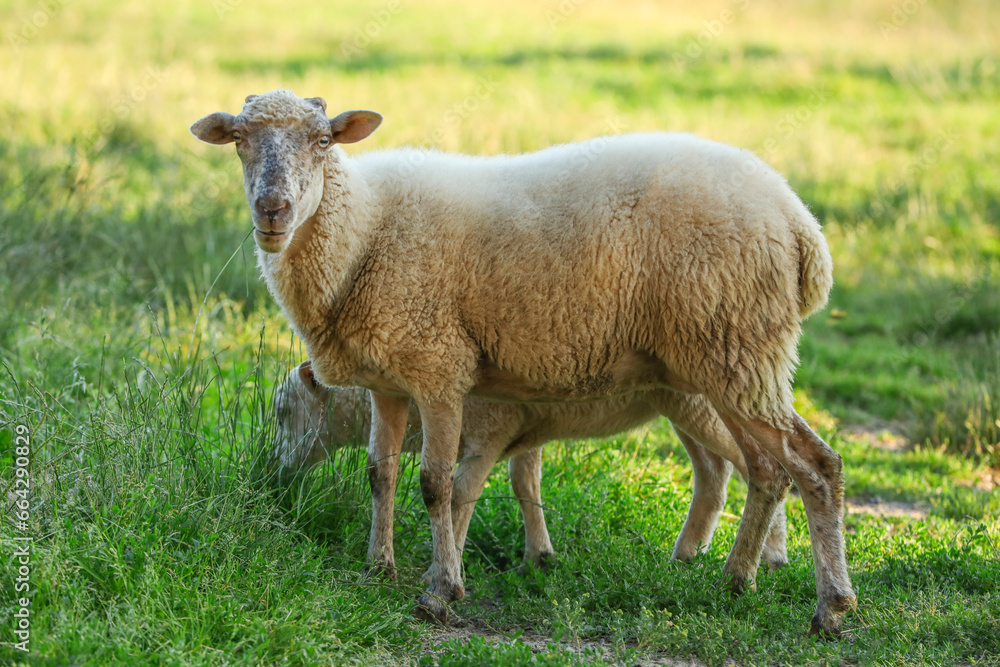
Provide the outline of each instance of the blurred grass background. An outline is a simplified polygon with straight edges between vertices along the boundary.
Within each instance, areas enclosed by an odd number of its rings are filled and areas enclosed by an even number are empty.
[[[376,135],[356,150],[414,144],[475,153],[517,152],[612,132],[660,129],[688,131],[754,149],[784,173],[823,222],[835,256],[837,284],[830,309],[808,324],[799,382],[826,408],[853,423],[887,422],[919,442],[929,439],[964,452],[995,446],[997,417],[1000,235],[997,228],[1000,173],[990,167],[1000,149],[995,113],[1000,87],[995,28],[986,3],[810,2],[791,12],[769,2],[623,3],[566,0],[556,4],[516,2],[488,8],[444,2],[299,6],[221,0],[156,8],[137,3],[14,3],[7,12],[0,109],[6,131],[1,139],[3,306],[0,343],[11,363],[31,346],[32,321],[129,318],[136,305],[167,316],[171,306],[199,304],[248,227],[235,155],[197,144],[185,128],[211,110],[239,110],[243,96],[281,86],[327,97],[331,109],[375,108],[388,119]],[[211,298],[231,297],[237,316],[270,307],[246,244]]]
[[[363,455],[345,455],[338,475],[327,469],[276,500],[253,474],[272,427],[268,406],[273,385],[304,355],[257,277],[238,160],[232,150],[201,145],[186,131],[191,122],[214,110],[239,111],[244,96],[279,87],[327,98],[330,110],[371,107],[387,118],[376,135],[348,152],[412,144],[480,154],[525,151],[602,134],[648,130],[688,131],[752,149],[782,171],[823,223],[836,263],[831,306],[805,323],[797,385],[800,405],[846,456],[849,495],[921,502],[934,518],[917,537],[874,520],[854,519],[855,566],[881,588],[857,622],[878,659],[926,654],[931,662],[989,655],[997,600],[981,594],[999,509],[996,492],[975,487],[1000,461],[1000,169],[1000,28],[992,2],[919,0],[650,2],[570,0],[480,5],[447,0],[315,4],[241,0],[166,3],[16,0],[0,7],[0,363],[0,469],[9,470],[14,423],[30,423],[35,437],[36,533],[45,537],[37,599],[42,656],[56,664],[106,664],[111,660],[219,665],[213,645],[246,664],[324,660],[402,660],[415,633],[404,614],[427,556],[425,517],[410,488],[397,521],[412,580],[391,592],[357,584],[367,525]],[[617,574],[637,553],[612,549],[600,569],[607,595],[581,606],[579,628],[546,603],[580,591],[567,572],[532,587],[500,575],[520,551],[516,504],[497,501],[479,508],[465,561],[487,595],[519,600],[496,624],[536,623],[572,634],[615,634],[604,613],[625,607],[624,637],[710,660],[869,659],[859,646],[808,646],[792,630],[814,602],[807,540],[800,530],[792,539],[805,564],[781,580],[802,590],[772,634],[756,635],[740,624],[747,614],[768,614],[759,599],[722,605],[695,580],[709,582],[723,559],[734,526],[723,526],[702,572],[670,574],[678,588],[642,602],[691,616],[651,619],[612,590],[639,575]],[[665,559],[687,502],[689,472],[670,429],[662,423],[612,444],[641,454],[574,454],[547,463],[545,496],[567,513],[554,531],[557,549],[584,564],[588,540],[616,534],[623,545],[648,544],[650,573]],[[940,563],[966,557],[972,584],[944,583],[934,591],[956,605],[955,616],[936,614],[941,598],[904,598],[915,629],[896,637],[874,601],[895,599],[922,554]],[[582,479],[618,499],[637,492],[649,466],[670,481],[656,516],[631,533],[644,511],[627,503],[580,525],[589,501],[576,498]],[[887,454],[851,432],[900,433],[917,451]],[[880,539],[922,545],[896,570],[878,549]],[[598,485],[591,456],[617,470]],[[738,514],[743,493],[735,484],[728,511]],[[947,546],[958,530],[981,536]],[[5,619],[13,598],[0,597]]]

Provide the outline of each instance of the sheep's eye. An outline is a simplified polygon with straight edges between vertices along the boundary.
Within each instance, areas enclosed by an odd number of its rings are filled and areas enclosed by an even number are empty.
[[[328,147],[331,141],[329,136],[324,135],[319,139],[317,143],[319,147],[324,148]]]
[[[242,140],[242,136],[240,132],[236,131],[232,132],[232,137],[235,143],[240,143]]]

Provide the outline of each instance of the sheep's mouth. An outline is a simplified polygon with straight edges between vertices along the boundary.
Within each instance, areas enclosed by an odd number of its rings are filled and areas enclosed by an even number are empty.
[[[255,242],[260,249],[266,252],[272,253],[281,251],[290,237],[289,231],[267,231],[254,227]]]

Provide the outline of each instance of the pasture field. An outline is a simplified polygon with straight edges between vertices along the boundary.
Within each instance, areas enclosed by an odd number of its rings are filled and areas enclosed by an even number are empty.
[[[0,503],[0,662],[39,665],[497,665],[670,664],[668,658],[707,664],[1000,665],[1000,240],[1000,24],[994,2],[972,0],[722,1],[555,0],[466,3],[455,0],[311,3],[258,0],[152,2],[17,0],[0,5]],[[374,136],[348,152],[413,144],[481,154],[525,151],[603,134],[658,129],[685,131],[751,148],[782,171],[822,222],[834,256],[836,284],[828,308],[805,323],[796,391],[800,411],[845,459],[847,558],[859,603],[840,642],[805,637],[816,598],[805,514],[795,493],[789,497],[789,567],[759,574],[757,590],[734,600],[716,586],[746,491],[734,480],[716,539],[690,566],[668,561],[691,494],[690,465],[666,421],[615,438],[547,448],[542,489],[558,563],[548,572],[517,573],[524,536],[504,470],[497,468],[477,508],[464,557],[468,598],[452,606],[463,627],[443,632],[408,615],[430,559],[430,532],[411,461],[405,461],[396,514],[397,585],[362,578],[370,515],[364,452],[344,449],[333,464],[278,485],[261,474],[274,426],[269,407],[275,386],[304,354],[257,276],[239,164],[233,150],[200,145],[186,129],[212,110],[238,111],[245,96],[282,86],[328,99],[331,114],[350,108],[375,108],[387,119]],[[14,632],[27,614],[28,644]],[[16,518],[23,500],[31,504],[26,522]]]

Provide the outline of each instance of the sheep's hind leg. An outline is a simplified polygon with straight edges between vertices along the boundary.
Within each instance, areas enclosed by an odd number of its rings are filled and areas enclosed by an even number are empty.
[[[732,465],[722,457],[704,448],[691,436],[678,427],[676,431],[689,456],[693,468],[694,488],[691,502],[685,523],[675,543],[672,558],[690,563],[700,548],[704,549],[709,546],[726,500],[726,486],[732,471]]]
[[[364,571],[366,575],[381,574],[395,582],[396,576],[393,545],[393,515],[399,457],[409,412],[409,399],[382,395],[372,392],[372,423],[368,453],[368,473],[373,503],[372,522],[367,560]]]
[[[776,459],[768,453],[740,423],[720,412],[721,417],[735,439],[742,453],[747,469],[748,492],[742,516],[734,542],[723,569],[724,580],[735,595],[747,589],[754,590],[756,574],[765,544],[772,527],[777,508],[783,501],[791,480],[789,475]]]
[[[519,503],[524,523],[526,544],[524,558],[524,566],[532,566],[546,570],[554,558],[554,552],[547,529],[540,494],[542,459],[542,447],[536,447],[511,456],[508,467],[511,484]],[[525,572],[523,565],[520,571]]]
[[[842,524],[843,506],[842,458],[817,435],[799,415],[794,414],[790,430],[781,430],[761,420],[740,420],[745,429],[779,461],[791,475],[801,495],[808,519],[814,562],[818,600],[818,607],[811,624],[810,635],[839,636],[844,614],[856,606],[856,598],[847,572]]]
[[[447,625],[449,612],[448,603],[463,598],[465,594],[461,579],[459,554],[454,539],[451,511],[453,484],[452,476],[457,456],[462,418],[462,403],[418,403],[424,434],[420,468],[420,488],[430,517],[433,554],[432,576],[427,592],[420,596],[413,615],[425,620]]]

